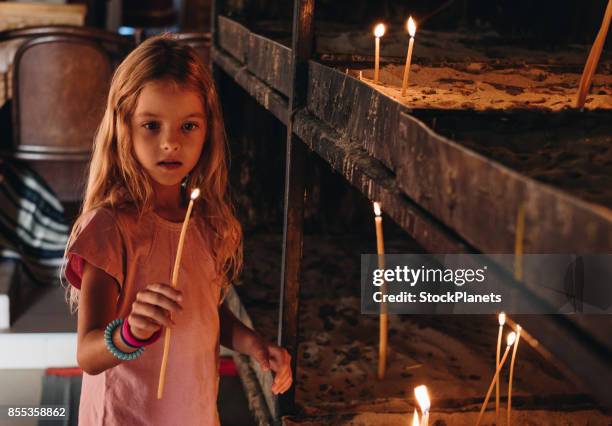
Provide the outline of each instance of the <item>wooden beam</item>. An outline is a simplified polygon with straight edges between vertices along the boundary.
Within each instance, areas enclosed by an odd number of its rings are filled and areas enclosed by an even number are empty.
[[[298,352],[298,334],[300,278],[303,237],[304,196],[305,192],[304,179],[307,151],[306,146],[294,135],[293,128],[294,113],[306,103],[306,92],[308,85],[308,62],[312,54],[313,34],[314,0],[295,0],[293,17],[291,77],[291,92],[289,98],[289,118],[287,124],[286,164],[285,185],[283,241],[279,317],[278,343],[289,351],[292,357],[292,368],[294,383],[296,383],[296,372]],[[278,397],[278,412],[280,416],[295,413],[295,385]]]
[[[288,118],[288,103],[287,98],[283,96],[278,92],[248,71],[245,65],[240,63],[234,58],[220,50],[213,48],[211,51],[211,57],[214,65],[213,70],[222,70],[240,86],[262,106],[276,117],[280,121],[286,125]]]

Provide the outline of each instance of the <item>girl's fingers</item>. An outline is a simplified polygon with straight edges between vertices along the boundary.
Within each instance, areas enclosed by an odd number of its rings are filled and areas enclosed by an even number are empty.
[[[285,392],[291,385],[292,381],[291,375],[281,380],[275,380],[274,384],[272,388],[274,393],[281,393]]]
[[[182,302],[182,292],[174,287],[165,284],[159,283],[155,283],[147,287],[147,290],[153,291],[153,292],[162,294],[170,299],[178,302]]]
[[[132,304],[132,313],[144,316],[154,321],[160,325],[167,327],[171,327],[174,323],[170,317],[169,312],[162,308],[154,305],[142,302],[137,301]]]
[[[292,382],[292,378],[290,374],[286,375],[280,376],[275,377],[274,383],[272,389],[277,393],[282,393],[286,391],[286,390],[290,388]]]
[[[291,356],[289,354],[286,350],[277,346],[272,346],[272,344],[269,348],[270,360],[270,364],[273,371],[278,372],[285,367],[290,367]]]
[[[153,291],[145,291],[139,292],[136,297],[136,300],[142,302],[152,305],[158,306],[168,311],[173,312],[178,312],[183,309],[181,305],[173,299],[169,297],[162,293],[158,293]]]
[[[281,372],[276,375],[274,382],[280,385],[284,383],[288,380],[292,380],[291,369],[287,367],[288,368],[284,368]]]
[[[129,325],[132,330],[133,331],[138,329],[137,336],[139,335],[146,338],[156,332],[160,327],[158,324],[143,316],[135,314],[131,314],[128,318]]]
[[[293,380],[290,361],[291,357],[286,350],[277,346],[270,345],[269,349],[270,357],[270,362],[272,370],[276,372],[275,378],[273,383],[272,390],[275,393],[283,393],[290,388]]]

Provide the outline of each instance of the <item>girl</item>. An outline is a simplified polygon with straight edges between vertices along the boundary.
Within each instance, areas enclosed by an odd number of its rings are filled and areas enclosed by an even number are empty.
[[[272,388],[273,393],[283,393],[291,386],[292,378],[289,355],[286,350],[266,342],[244,325],[221,303],[223,295],[241,267],[242,233],[227,196],[227,175],[224,126],[217,96],[211,77],[193,49],[179,44],[168,35],[150,39],[134,50],[117,69],[112,80],[105,113],[96,136],[82,211],[73,228],[65,252],[65,275],[68,281],[71,307],[79,306],[77,361],[84,371],[79,416],[81,425],[219,425],[217,410],[219,344],[249,355],[265,369],[276,373]],[[202,190],[187,231],[177,290],[169,285],[179,234],[186,211],[186,194],[195,188]],[[164,342],[157,340],[163,327],[173,328],[163,399],[157,400],[157,389]]]

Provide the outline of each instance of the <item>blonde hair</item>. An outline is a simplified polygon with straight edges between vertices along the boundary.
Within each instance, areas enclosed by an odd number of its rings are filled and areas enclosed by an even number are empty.
[[[228,191],[228,166],[226,162],[227,143],[221,109],[215,87],[211,75],[193,48],[179,43],[169,33],[146,40],[130,53],[118,67],[111,82],[105,113],[95,136],[85,193],[80,213],[72,229],[66,248],[60,279],[64,276],[67,265],[67,251],[79,232],[82,219],[88,212],[101,207],[116,209],[126,205],[136,206],[139,216],[152,209],[153,190],[144,171],[133,154],[133,146],[130,135],[130,122],[135,110],[140,92],[147,83],[158,81],[170,81],[177,85],[195,90],[200,94],[206,117],[206,139],[198,162],[186,180],[186,189],[201,188],[200,201],[195,204],[194,214],[201,214],[216,236],[211,241],[219,283],[224,293],[240,272],[242,265],[242,229],[235,215]],[[67,284],[66,288],[67,296],[72,312],[78,307],[79,290]]]

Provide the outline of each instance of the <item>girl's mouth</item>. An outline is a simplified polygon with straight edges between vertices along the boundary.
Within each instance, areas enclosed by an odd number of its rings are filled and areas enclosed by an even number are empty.
[[[182,164],[181,162],[171,161],[165,161],[161,162],[158,162],[158,166],[159,166],[167,170],[173,170],[179,168]]]

